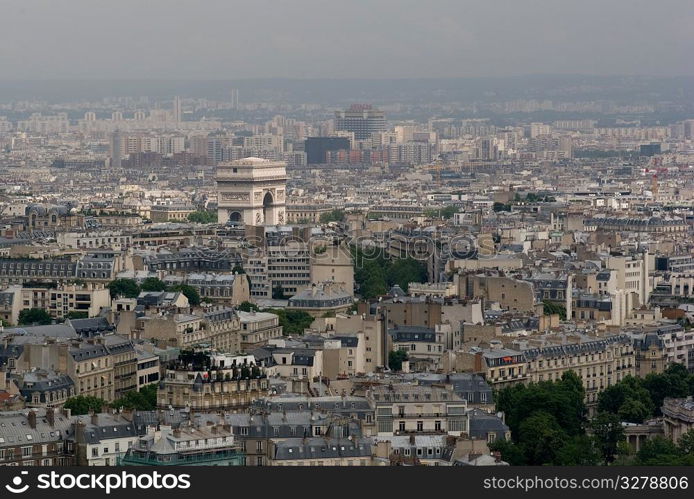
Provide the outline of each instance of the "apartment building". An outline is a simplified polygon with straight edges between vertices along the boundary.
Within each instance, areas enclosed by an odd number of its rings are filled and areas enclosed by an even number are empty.
[[[247,408],[254,400],[267,396],[269,392],[269,383],[264,370],[257,368],[255,377],[250,370],[247,374],[241,372],[241,368],[232,367],[218,368],[212,371],[193,369],[181,366],[174,369],[167,369],[157,392],[157,405],[161,408],[182,408],[189,407],[195,410],[204,412],[224,410],[239,410]]]
[[[237,311],[240,323],[240,350],[247,351],[263,346],[271,340],[282,336],[282,326],[279,325],[279,318],[277,315],[265,312],[252,312]]]
[[[634,348],[631,338],[627,335],[615,335],[592,341],[558,345],[522,350],[527,363],[526,373],[528,381],[535,382],[559,380],[566,371],[573,371],[581,378],[586,394],[586,403],[591,411],[595,409],[599,392],[608,387],[618,382],[628,375],[634,376],[636,372],[636,361]]]
[[[137,388],[137,365],[134,348],[131,341],[116,335],[111,335],[104,337],[93,338],[83,342],[74,340],[68,350],[68,373],[75,383],[76,394],[97,397],[109,402],[121,397],[127,392]]]
[[[444,331],[440,328],[432,329],[420,326],[398,326],[388,331],[389,341],[392,350],[401,350],[407,352],[411,364],[416,362],[425,361],[435,366],[438,365],[445,349],[446,344]]]
[[[405,384],[392,384],[385,386],[377,386],[370,389],[367,393],[366,397],[375,409],[375,421],[378,435],[394,435],[406,433],[440,433],[457,436],[468,432],[467,402],[451,392],[443,388]]]
[[[69,466],[75,464],[73,449],[65,437],[70,431],[71,423],[68,411],[57,411],[51,408],[14,411],[0,411],[0,466]]]
[[[149,428],[146,434],[139,437],[117,464],[124,466],[164,466],[171,465],[202,466],[240,466],[242,462],[242,456],[228,425],[219,425],[207,426],[192,425],[179,427],[174,429],[164,428],[157,430]]]
[[[129,449],[137,442],[139,435],[138,427],[125,414],[93,413],[88,415],[77,416],[72,420],[70,440],[74,447],[76,462],[77,466],[114,466],[118,464],[120,459],[124,457]]]

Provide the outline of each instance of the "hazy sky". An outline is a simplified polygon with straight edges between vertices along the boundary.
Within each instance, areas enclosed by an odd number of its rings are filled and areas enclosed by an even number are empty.
[[[0,79],[89,78],[164,78],[227,79],[269,77],[312,78],[377,78],[496,76],[532,74],[593,74],[694,75],[694,0],[214,0],[23,0],[0,2]]]

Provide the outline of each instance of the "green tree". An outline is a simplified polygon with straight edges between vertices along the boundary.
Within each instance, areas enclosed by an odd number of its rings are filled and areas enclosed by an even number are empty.
[[[38,308],[31,308],[29,309],[24,309],[20,311],[18,319],[18,325],[48,325],[52,323],[52,318],[46,310]]]
[[[556,457],[553,464],[564,466],[592,466],[600,463],[600,456],[596,448],[592,439],[585,435],[577,435],[568,439],[564,445],[557,450]]]
[[[335,209],[331,211],[323,213],[319,216],[320,223],[339,222],[343,221],[345,214],[343,210]]]
[[[140,288],[135,280],[123,278],[121,279],[116,279],[110,282],[107,286],[110,292],[112,298],[124,297],[127,298],[137,298],[140,292]]]
[[[402,259],[398,259],[392,262],[386,269],[386,277],[388,286],[399,285],[406,293],[408,290],[408,286],[410,282],[427,282],[427,270],[424,264],[410,257]]]
[[[156,409],[157,403],[157,388],[156,384],[151,384],[143,387],[138,391],[131,391],[124,394],[121,398],[116,400],[110,404],[112,408],[118,409],[120,408],[147,411]]]
[[[636,455],[636,459],[634,464],[644,466],[652,466],[656,465],[669,466],[681,465],[684,461],[680,449],[671,441],[661,436],[656,436],[655,438],[647,440],[641,444],[639,452]]]
[[[167,286],[163,281],[155,277],[149,277],[144,280],[140,286],[140,291],[152,291],[154,292],[165,291]]]
[[[105,400],[92,396],[79,395],[77,396],[68,398],[64,405],[65,408],[70,409],[73,415],[81,415],[89,413],[91,411],[98,413],[105,407],[108,405]]]
[[[250,302],[246,301],[244,301],[235,308],[240,311],[246,312],[257,311],[255,312],[260,311],[260,308],[256,305]]]
[[[560,320],[564,321],[567,320],[566,307],[563,305],[548,301],[549,300],[543,300],[543,315],[550,315],[557,314],[560,316]]]
[[[500,212],[505,211],[510,212],[512,208],[510,204],[506,204],[499,202],[494,202],[493,207],[493,211],[496,212]]]
[[[213,223],[217,223],[218,219],[217,213],[207,210],[199,210],[189,214],[187,218],[189,222],[205,224]]]
[[[407,361],[409,357],[406,351],[402,350],[397,350],[393,351],[390,351],[388,357],[388,364],[389,368],[393,371],[401,371],[403,361]]]
[[[660,415],[660,410],[666,397],[679,398],[684,398],[691,394],[690,389],[690,380],[694,378],[687,370],[685,366],[678,363],[673,363],[662,373],[650,373],[641,382],[642,386],[649,392],[652,403],[652,406],[655,410],[654,415]]]
[[[190,305],[193,306],[198,306],[201,302],[201,298],[197,290],[193,287],[189,285],[185,284],[179,284],[169,288],[169,291],[180,292],[187,298]]]
[[[599,412],[597,416],[591,421],[591,427],[596,445],[605,464],[613,462],[617,453],[619,443],[624,440],[624,430],[619,417],[613,413],[603,412]]]
[[[449,205],[442,208],[437,208],[425,209],[424,213],[426,217],[431,218],[451,219],[456,212],[458,214],[459,208],[453,205]]]
[[[572,371],[568,371],[563,375],[561,380],[511,386],[499,391],[496,397],[496,409],[506,414],[506,423],[511,430],[514,440],[518,443],[520,425],[536,412],[543,412],[551,414],[569,436],[580,435],[584,433],[584,426],[586,419],[586,410],[584,402],[584,391],[580,378]]]
[[[623,414],[635,420],[629,422],[641,423],[643,419],[639,420],[639,415],[652,415],[654,411],[654,406],[649,391],[642,386],[641,380],[632,376],[625,376],[620,382],[606,388],[598,394],[598,411],[608,412],[619,415],[622,407],[628,400],[632,401],[627,406]],[[637,401],[641,404],[633,403]]]
[[[314,321],[314,317],[304,311],[279,309],[268,309],[264,311],[278,315],[279,323],[283,328],[283,335],[302,335],[305,329],[309,328]]]
[[[694,430],[690,430],[683,435],[678,442],[678,446],[679,450],[682,454],[694,457]]]
[[[619,409],[617,415],[621,421],[633,423],[640,423],[652,416],[651,411],[642,400],[626,399]]]
[[[567,435],[553,415],[543,411],[537,411],[520,424],[518,434],[518,439],[526,459],[528,465],[538,465],[551,464],[557,462],[558,452],[566,443],[567,439]]]
[[[427,267],[422,263],[410,257],[399,259],[387,259],[379,249],[373,254],[366,254],[360,249],[354,246],[351,248],[354,265],[354,273],[358,291],[362,298],[368,299],[387,294],[388,288],[396,284],[407,292],[409,282],[427,282]]]
[[[504,439],[498,439],[488,445],[491,452],[499,452],[502,460],[508,463],[512,466],[520,466],[527,465],[527,461],[522,449],[512,441]]]

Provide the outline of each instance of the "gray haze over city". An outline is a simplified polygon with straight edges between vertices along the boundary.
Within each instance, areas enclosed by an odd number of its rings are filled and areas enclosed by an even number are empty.
[[[694,9],[688,0],[632,0],[563,2],[548,0],[479,2],[466,0],[357,0],[346,2],[311,0],[201,1],[125,0],[110,2],[89,0],[4,2],[0,19],[0,79],[120,79],[367,78],[478,77],[534,74],[651,75],[692,75]]]

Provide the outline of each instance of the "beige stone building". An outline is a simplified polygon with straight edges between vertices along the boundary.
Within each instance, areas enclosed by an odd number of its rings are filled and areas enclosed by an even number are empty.
[[[88,283],[83,285],[69,284],[60,285],[54,288],[33,286],[29,287],[17,286],[12,286],[0,293],[0,318],[11,324],[17,324],[21,310],[36,308],[46,310],[54,319],[63,319],[72,313],[82,314],[86,317],[96,317],[102,308],[110,306],[111,301],[109,291],[103,284],[95,283]]]
[[[194,410],[208,412],[223,410],[230,411],[246,409],[254,400],[268,396],[269,392],[269,381],[263,374],[261,378],[240,379],[238,369],[228,368],[211,371],[201,371],[182,369],[171,369],[167,370],[157,394],[157,403],[160,408],[182,408],[189,407]]]
[[[282,336],[282,326],[279,325],[279,318],[277,315],[265,312],[252,312],[236,311],[240,321],[240,350],[247,351],[263,346],[271,340]]]
[[[384,322],[383,318],[379,315],[358,314],[354,315],[337,314],[336,317],[322,318],[317,318],[312,325],[312,329],[322,333],[338,335],[353,334],[359,336],[361,345],[363,339],[363,373],[371,373],[387,365],[388,347],[388,339],[385,333]]]
[[[314,246],[311,251],[310,268],[310,277],[313,284],[328,282],[341,283],[342,289],[351,295],[354,293],[354,272],[353,263],[349,248],[343,245],[322,245],[318,246]]]
[[[440,433],[458,436],[469,431],[467,413],[467,402],[449,391],[443,388],[404,384],[395,384],[374,387],[367,392],[367,398],[375,409],[375,420],[378,435],[388,435],[408,433]]]
[[[663,420],[665,436],[674,442],[677,443],[684,434],[694,429],[694,402],[691,397],[682,399],[666,398],[661,409],[663,416]]]
[[[193,206],[185,205],[156,205],[151,207],[150,216],[152,222],[157,223],[168,222],[170,221],[183,222],[187,221],[188,216],[196,210]]]
[[[465,276],[460,276],[458,293],[461,297],[465,296],[469,297],[482,298],[488,301],[498,302],[502,308],[514,311],[525,312],[535,312],[535,294],[533,284],[529,282],[515,279],[509,277],[478,275],[470,274]]]

